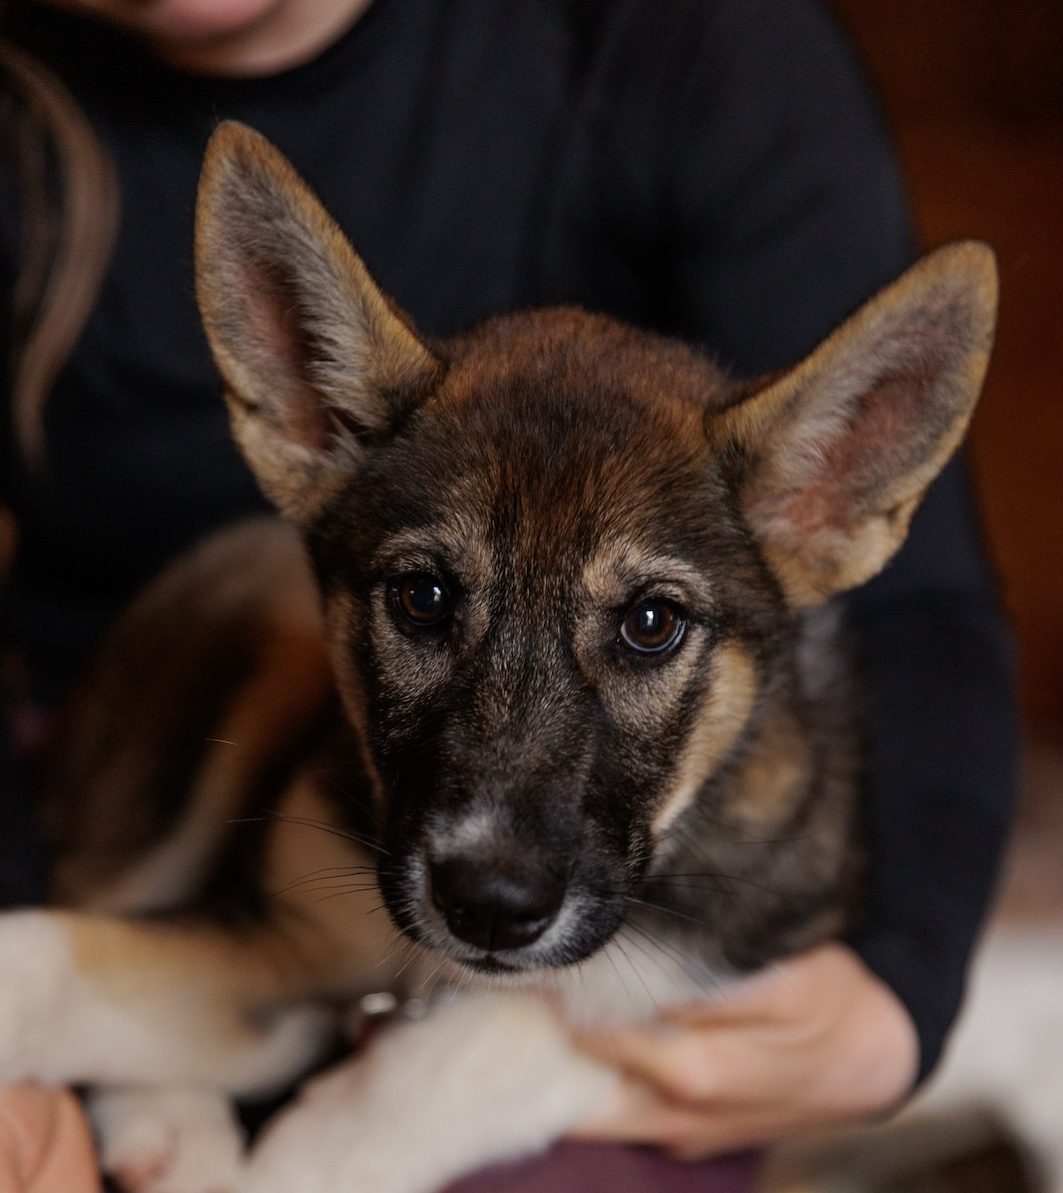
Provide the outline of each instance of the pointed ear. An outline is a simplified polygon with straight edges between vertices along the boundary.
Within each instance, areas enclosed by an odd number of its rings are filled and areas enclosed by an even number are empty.
[[[742,460],[742,499],[745,515],[792,605],[811,605],[865,582],[884,566],[904,540],[911,517],[925,492],[959,444],[976,403],[988,364],[996,316],[997,278],[994,255],[986,245],[964,241],[928,255],[854,315],[803,362],[708,423],[709,435],[718,448]]]
[[[220,126],[209,143],[199,186],[196,217],[196,285],[201,314],[213,354],[224,381],[234,433],[265,494],[296,521],[311,518],[356,469],[365,442],[386,435],[438,380],[442,367],[402,315],[389,305],[342,233],[288,163],[263,137],[242,125],[229,121]]]

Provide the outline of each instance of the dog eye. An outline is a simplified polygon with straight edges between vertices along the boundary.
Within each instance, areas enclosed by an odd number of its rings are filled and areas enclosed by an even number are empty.
[[[395,577],[389,582],[389,592],[392,606],[398,615],[410,625],[419,629],[427,629],[440,625],[450,613],[451,603],[449,594],[442,580],[432,574],[424,572],[414,572]]]
[[[686,627],[686,621],[679,609],[669,601],[650,599],[638,603],[627,613],[621,626],[620,636],[623,642],[631,649],[641,654],[660,654],[675,647],[681,639]]]

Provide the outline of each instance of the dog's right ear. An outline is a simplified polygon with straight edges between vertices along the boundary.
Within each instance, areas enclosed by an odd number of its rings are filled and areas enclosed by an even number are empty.
[[[386,435],[438,380],[443,368],[402,315],[389,305],[346,238],[283,156],[257,132],[228,121],[220,126],[209,143],[199,186],[196,217],[196,284],[200,311],[213,354],[224,381],[234,433],[264,492],[285,514],[300,522],[312,518],[352,475],[366,442]]]
[[[928,488],[958,446],[977,401],[989,359],[997,307],[997,272],[993,252],[984,244],[963,241],[932,252],[864,306],[797,367],[768,380],[759,390],[708,421],[710,439],[743,465],[740,500],[747,520],[788,601],[796,607],[813,605],[867,581],[886,564],[903,542],[912,516]]]

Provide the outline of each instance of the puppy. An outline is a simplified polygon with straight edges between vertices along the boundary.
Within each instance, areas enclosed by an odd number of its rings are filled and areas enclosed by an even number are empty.
[[[199,301],[241,451],[286,521],[233,528],[171,568],[118,626],[73,720],[57,792],[77,791],[100,828],[78,832],[58,871],[69,910],[23,911],[0,922],[3,1075],[96,1083],[105,1159],[130,1187],[161,1192],[427,1191],[480,1164],[545,1146],[607,1095],[615,1076],[571,1049],[562,1019],[630,1020],[671,1001],[725,994],[728,981],[847,930],[860,907],[859,746],[832,598],[870,579],[897,550],[924,492],[960,443],[985,374],[995,316],[997,275],[989,249],[969,242],[935,252],[868,304],[791,372],[739,385],[689,347],[572,308],[503,316],[443,344],[424,338],[381,293],[343,235],[279,154],[251,130],[227,123],[210,143],[200,189],[196,248]],[[225,1098],[262,1094],[303,1072],[329,1032],[329,1005],[382,989],[439,998],[423,1021],[397,1027],[314,1086],[242,1160]]]

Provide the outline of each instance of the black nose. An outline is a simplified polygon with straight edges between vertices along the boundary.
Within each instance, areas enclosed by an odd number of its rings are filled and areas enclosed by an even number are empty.
[[[473,857],[456,857],[431,865],[431,881],[433,902],[443,915],[450,930],[459,939],[489,951],[517,948],[531,944],[541,936],[556,917],[564,898],[566,887],[564,877],[547,864],[477,859]]]

